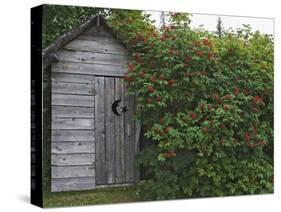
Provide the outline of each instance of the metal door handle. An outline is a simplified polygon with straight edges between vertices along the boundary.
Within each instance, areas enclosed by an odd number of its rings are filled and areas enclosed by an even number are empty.
[[[129,124],[127,124],[127,136],[131,136],[131,125]]]

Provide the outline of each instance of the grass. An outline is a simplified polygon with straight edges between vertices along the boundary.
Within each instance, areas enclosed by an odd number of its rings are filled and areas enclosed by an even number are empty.
[[[49,192],[45,194],[44,199],[44,207],[54,207],[75,206],[89,205],[98,204],[119,203],[132,202],[141,201],[140,197],[137,192],[137,186],[125,186],[123,187],[99,188],[94,190],[84,191],[62,192]]]

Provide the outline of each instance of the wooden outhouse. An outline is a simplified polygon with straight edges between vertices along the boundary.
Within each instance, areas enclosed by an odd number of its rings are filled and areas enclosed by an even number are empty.
[[[100,187],[132,184],[138,180],[138,171],[134,163],[134,157],[138,150],[139,132],[138,124],[134,118],[135,104],[135,97],[127,95],[127,88],[123,81],[123,77],[127,69],[127,64],[130,59],[130,52],[107,24],[103,16],[95,16],[83,24],[60,37],[43,52],[43,62],[45,70],[49,70],[51,77],[51,159],[51,192],[94,189]]]

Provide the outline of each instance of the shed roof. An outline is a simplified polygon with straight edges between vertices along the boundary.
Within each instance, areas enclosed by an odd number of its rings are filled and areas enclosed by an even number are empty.
[[[43,55],[42,53],[43,59],[43,67],[45,68],[49,66],[52,62],[57,61],[56,54],[56,52],[69,43],[84,32],[91,27],[96,25],[98,26],[103,25],[109,33],[111,33],[115,39],[121,43],[128,51],[128,52],[132,52],[132,49],[126,44],[118,33],[113,29],[108,24],[105,18],[101,15],[96,15],[91,17],[86,21],[80,25],[71,29],[71,30],[65,33],[54,41],[53,43],[43,50]]]

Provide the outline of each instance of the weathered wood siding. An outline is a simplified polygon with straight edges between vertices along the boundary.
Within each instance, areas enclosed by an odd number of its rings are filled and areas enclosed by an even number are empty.
[[[133,117],[134,98],[126,96],[126,89],[124,85],[122,77],[126,71],[127,64],[130,59],[128,51],[102,26],[98,27],[94,26],[87,30],[56,53],[58,62],[53,63],[51,69],[52,73],[51,77],[52,81],[52,137],[51,154],[52,176],[51,191],[58,191],[83,190],[93,189],[97,186],[108,186],[118,184],[126,184],[136,182],[136,170],[134,166],[134,156],[137,150],[136,146],[138,139],[135,132],[136,127]],[[129,111],[118,116],[113,113],[111,106],[114,101],[121,99],[120,106],[126,106]]]
[[[95,107],[93,90],[94,88],[94,77],[82,77],[81,80],[88,80],[81,82],[74,82],[70,80],[68,75],[64,74],[57,75],[57,74],[53,72],[55,70],[52,66],[52,142],[51,147],[52,180],[51,187],[52,191],[82,190],[95,188],[95,134],[94,105]]]

